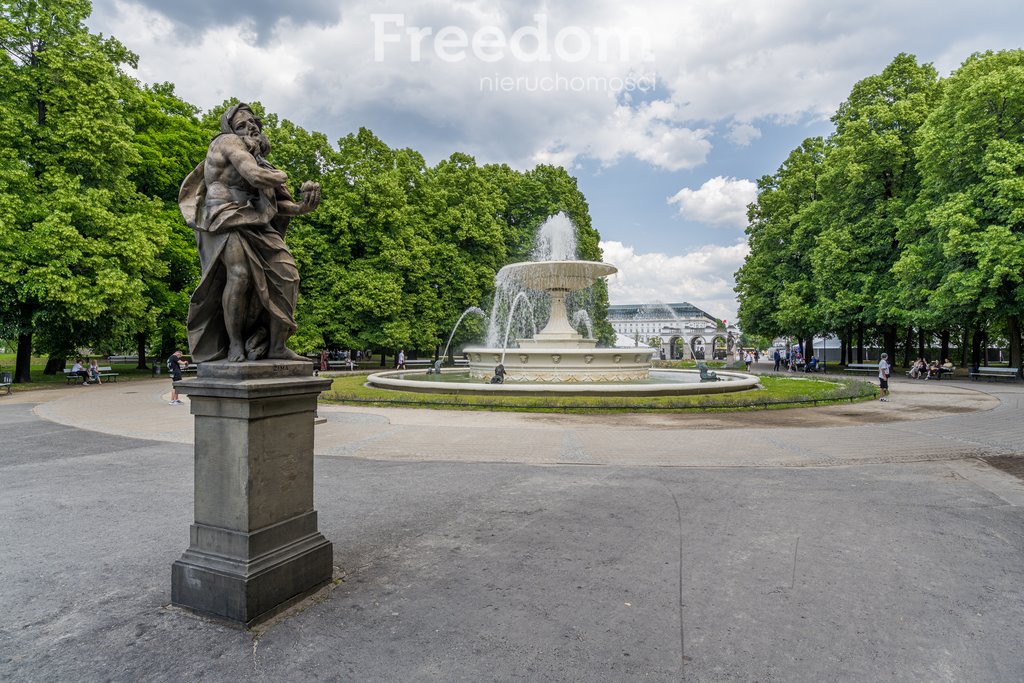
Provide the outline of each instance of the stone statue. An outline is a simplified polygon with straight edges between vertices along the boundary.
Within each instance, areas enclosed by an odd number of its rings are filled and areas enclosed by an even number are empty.
[[[493,377],[489,381],[490,384],[503,384],[506,373],[506,371],[503,365],[499,363],[495,368]]]
[[[238,103],[221,116],[221,133],[210,143],[206,158],[184,180],[179,195],[179,206],[187,224],[195,230],[202,271],[201,280],[191,298],[187,322],[189,347],[194,361],[280,359],[307,360],[284,346],[297,329],[294,319],[300,277],[294,260],[283,241],[290,217],[313,211],[320,203],[320,184],[307,181],[301,186],[299,201],[294,201],[286,186],[288,176],[264,160],[271,148],[260,123],[246,103]]]

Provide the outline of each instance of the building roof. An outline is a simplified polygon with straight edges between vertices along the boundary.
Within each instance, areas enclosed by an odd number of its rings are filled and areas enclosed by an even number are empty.
[[[704,317],[712,321],[719,320],[705,311],[687,302],[680,303],[626,304],[608,305],[608,320],[613,321],[650,319],[657,320],[678,318],[685,319],[692,319],[698,317]]]
[[[632,348],[651,349],[651,346],[630,336],[622,334],[617,334],[614,346],[617,348]]]

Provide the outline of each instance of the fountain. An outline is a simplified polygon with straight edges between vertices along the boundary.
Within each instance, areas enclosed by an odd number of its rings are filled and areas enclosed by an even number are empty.
[[[573,260],[552,260],[511,264],[501,269],[496,280],[527,290],[547,293],[550,299],[550,313],[546,326],[530,338],[517,338],[518,349],[507,349],[507,342],[500,347],[467,347],[463,352],[469,357],[470,377],[480,380],[491,377],[497,363],[504,365],[506,382],[625,382],[649,378],[651,352],[613,348],[598,348],[596,339],[584,337],[575,330],[568,319],[565,300],[569,293],[589,288],[597,279],[618,272],[615,267],[607,263]]]
[[[651,362],[655,349],[600,347],[592,336],[584,337],[571,324],[565,301],[575,293],[588,289],[599,279],[618,272],[615,265],[576,259],[574,227],[564,213],[551,217],[541,227],[532,261],[510,264],[501,269],[495,279],[497,289],[485,345],[465,347],[463,353],[469,358],[469,370],[454,368],[427,377],[424,371],[390,371],[369,376],[369,385],[409,391],[457,393],[463,392],[536,394],[659,395],[737,391],[757,386],[757,378],[743,373],[719,372],[719,382],[703,384],[697,371],[661,370],[652,375]],[[526,301],[533,335],[512,338],[512,325],[520,303]],[[542,330],[536,331],[535,304],[541,301],[535,297],[545,297],[549,303],[548,319]],[[576,323],[585,322],[589,335],[593,333],[589,315],[582,309],[571,316]],[[498,365],[503,367],[503,383],[490,383]],[[498,323],[503,315],[506,319],[503,331]]]

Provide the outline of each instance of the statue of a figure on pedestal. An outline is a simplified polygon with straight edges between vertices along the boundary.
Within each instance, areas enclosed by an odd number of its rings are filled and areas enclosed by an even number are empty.
[[[237,103],[221,116],[221,132],[209,145],[207,156],[186,178],[179,193],[179,206],[187,224],[195,230],[202,271],[201,281],[191,298],[187,322],[189,346],[194,362],[225,360],[236,362],[266,358],[307,360],[284,346],[296,330],[294,317],[300,277],[294,260],[283,241],[290,217],[310,212],[320,204],[320,185],[309,180],[301,186],[299,201],[294,201],[286,186],[288,176],[265,161],[270,148],[261,123],[246,103]]]

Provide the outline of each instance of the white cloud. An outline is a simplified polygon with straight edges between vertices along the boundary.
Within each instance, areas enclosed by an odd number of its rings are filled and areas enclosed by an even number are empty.
[[[219,10],[217,22],[209,26],[199,15],[191,28],[154,10],[157,0],[95,0],[92,27],[116,36],[141,55],[140,76],[147,81],[173,81],[185,98],[207,109],[231,95],[260,101],[287,118],[335,137],[367,124],[392,144],[414,146],[434,161],[457,150],[522,167],[540,160],[569,165],[589,157],[609,166],[630,157],[668,171],[695,168],[706,161],[714,141],[711,131],[717,128],[735,145],[749,144],[760,132],[757,124],[827,118],[855,81],[877,71],[899,51],[916,51],[925,60],[944,55],[952,42],[975,48],[1013,43],[1014,2],[997,3],[977,16],[897,7],[881,0],[848,0],[826,3],[798,0],[680,3],[675,0],[624,0],[615,3],[473,0],[445,3],[351,1],[335,14],[326,0],[298,0],[285,11],[261,13],[258,25],[244,17],[232,26],[230,9]],[[484,60],[473,52],[472,38],[488,26],[508,37],[523,28],[539,28],[538,13],[544,17],[550,61],[515,59],[508,45],[498,61]],[[657,75],[655,91],[604,87],[540,89],[539,78],[623,79]],[[435,37],[448,25],[469,36],[465,59],[448,62],[435,48]],[[384,45],[384,60],[375,60],[373,14],[401,15],[404,26],[388,25],[387,29],[398,41]],[[620,30],[635,38],[625,56],[614,48],[602,56],[598,47],[599,31]],[[529,80],[511,91],[487,91],[481,80],[496,77]],[[421,61],[413,61],[408,27],[432,28],[422,44]],[[312,13],[318,20],[299,23],[288,17]],[[558,43],[563,29],[576,38]],[[580,35],[591,42],[589,50],[581,48]]]
[[[725,137],[728,140],[738,147],[745,147],[755,140],[761,138],[761,130],[758,128],[748,123],[734,123],[730,128]]]
[[[747,224],[746,207],[757,198],[757,185],[749,180],[717,176],[708,180],[697,190],[683,188],[667,202],[671,204],[678,204],[679,215],[685,219],[711,225],[734,227],[742,227]]]
[[[632,156],[657,168],[673,171],[694,168],[704,163],[712,147],[708,140],[709,130],[688,128],[677,124],[678,110],[672,103],[665,101],[653,101],[636,107],[618,106],[598,125],[582,127],[564,138],[548,141],[542,149],[532,157],[535,162],[568,164],[578,157],[588,157],[598,160],[606,167],[626,156]]]
[[[734,274],[742,264],[750,250],[745,240],[729,246],[708,245],[685,254],[676,256],[659,253],[637,254],[633,248],[617,241],[601,241],[604,261],[619,268],[619,272],[608,278],[609,296],[611,303],[621,304],[662,302],[666,303],[689,302],[719,318],[735,321],[738,306],[734,291]]]

